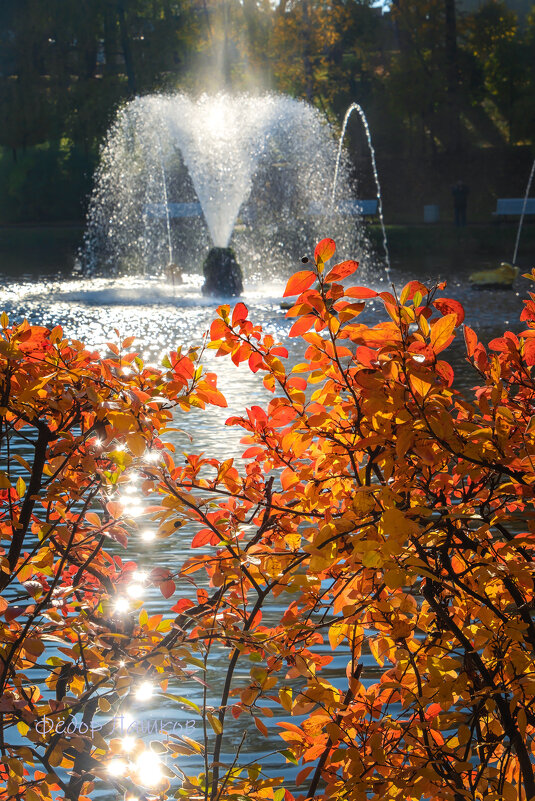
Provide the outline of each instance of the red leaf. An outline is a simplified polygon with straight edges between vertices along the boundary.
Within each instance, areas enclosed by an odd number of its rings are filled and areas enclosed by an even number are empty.
[[[306,390],[307,386],[307,381],[300,377],[295,376],[291,376],[287,383],[288,386],[297,388],[297,389],[302,391]]]
[[[249,358],[249,367],[251,371],[255,373],[259,370],[262,365],[262,356],[254,350]]]
[[[334,255],[336,247],[334,240],[327,238],[319,242],[315,249],[314,255],[316,263],[319,261],[324,262],[328,261]]]
[[[452,384],[454,379],[454,373],[453,369],[450,364],[442,360],[437,361],[435,368],[437,373],[443,378],[449,388]]]
[[[457,318],[456,326],[460,325],[464,320],[465,314],[463,306],[458,301],[446,298],[438,298],[433,301],[433,304],[444,316],[451,313],[456,314]]]
[[[356,286],[358,287],[350,287],[344,291],[344,295],[348,297],[352,297],[360,299],[365,299],[379,296],[378,295],[378,292],[366,287]]]
[[[348,260],[334,266],[325,277],[325,282],[331,282],[341,280],[354,273],[359,268],[359,263],[352,260]]]
[[[287,284],[283,297],[298,295],[310,287],[316,279],[316,274],[310,271],[306,270],[304,271],[300,271],[291,276]]]
[[[202,546],[210,543],[214,534],[211,529],[201,529],[195,536],[192,541],[191,546],[193,548],[202,547]]]
[[[377,352],[366,346],[358,346],[355,353],[356,359],[360,363],[367,367],[371,367],[377,360]]]
[[[171,575],[170,569],[160,567],[156,567],[151,571],[150,576],[151,580],[156,583],[165,581],[169,579]]]
[[[17,617],[25,612],[27,607],[23,606],[18,606],[9,606],[5,611],[5,620],[9,623]]]
[[[234,309],[232,317],[232,327],[236,326],[237,324],[246,320],[248,315],[248,308],[244,305],[246,304],[239,302]]]
[[[407,293],[407,299],[412,300],[418,291],[423,296],[427,295],[429,291],[427,287],[417,280],[412,280],[414,281],[409,282],[403,290],[402,294]]]
[[[173,595],[176,590],[176,586],[174,580],[168,580],[160,584],[160,590],[165,599],[169,598]]]
[[[535,366],[535,341],[532,339],[525,341],[524,350],[524,358],[527,366]]]
[[[443,711],[439,703],[434,703],[430,705],[425,713],[425,716],[427,720],[433,719]]]

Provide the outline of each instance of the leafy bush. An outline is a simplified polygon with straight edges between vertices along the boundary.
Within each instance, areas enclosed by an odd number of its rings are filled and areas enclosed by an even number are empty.
[[[293,799],[286,779],[266,776],[260,756],[252,760],[243,747],[252,724],[265,736],[275,709],[284,759],[300,767],[295,783],[304,798],[521,801],[535,797],[533,767],[535,630],[533,620],[535,401],[535,295],[529,295],[522,317],[528,328],[519,336],[508,332],[485,348],[465,325],[467,355],[480,385],[471,398],[464,398],[453,388],[454,370],[442,356],[464,321],[462,305],[413,280],[399,295],[341,283],[358,268],[351,260],[325,270],[335,243],[324,239],[316,248],[315,265],[291,277],[285,295],[297,297],[288,315],[296,319],[289,335],[306,340],[305,361],[287,370],[285,349],[250,320],[244,303],[220,307],[211,328],[210,348],[261,375],[273,399],[226,423],[244,428],[245,469],[198,454],[175,460],[158,439],[159,460],[143,464],[144,449],[169,421],[168,403],[155,407],[157,397],[177,403],[222,402],[210,378],[203,388],[191,372],[192,356],[169,360],[166,373],[140,369],[127,379],[120,374],[121,353],[100,365],[78,345],[62,344],[69,367],[35,367],[43,348],[53,355],[57,335],[7,333],[2,353],[5,386],[12,386],[2,433],[24,428],[43,419],[59,440],[47,456],[42,489],[6,486],[4,536],[20,541],[18,522],[31,503],[34,533],[52,544],[3,562],[5,582],[26,581],[29,562],[41,588],[26,589],[20,614],[4,609],[18,628],[5,630],[4,662],[8,692],[4,704],[4,740],[14,722],[27,726],[32,750],[5,746],[10,771],[21,778],[17,792],[33,800],[43,795],[62,765],[72,771],[67,798],[88,791],[125,745],[102,738],[62,736],[49,745],[30,728],[40,714],[70,716],[102,691],[113,706],[143,671],[163,686],[174,670],[185,688],[175,702],[188,706],[187,690],[201,679],[187,665],[203,667],[207,684],[229,654],[220,703],[210,708],[204,691],[202,741],[171,736],[153,748],[165,752],[183,781],[175,790],[170,767],[157,792],[189,798]],[[150,576],[167,599],[180,589],[173,622],[130,616],[122,623],[102,612],[130,569],[96,547],[104,535],[125,536],[113,499],[98,519],[89,509],[93,490],[109,492],[134,465],[141,474],[159,536],[173,538],[183,523],[196,524],[189,557],[176,569],[160,566]],[[46,701],[20,672],[35,664],[49,629],[69,646],[53,665],[49,683],[57,698]],[[124,775],[106,779],[127,792],[136,780],[134,758],[123,752]],[[373,326],[357,320],[371,297],[385,306],[386,318]],[[21,772],[46,747],[49,764],[38,785]],[[241,741],[232,740],[233,763],[222,758],[230,718],[243,728]],[[58,381],[82,404],[75,417],[62,402]],[[64,608],[49,611],[53,589],[67,586]],[[347,665],[343,675],[328,672],[334,651]],[[370,651],[381,671],[363,671],[363,655]],[[95,426],[101,420],[104,449],[96,453]],[[204,762],[202,773],[187,769],[189,755]],[[125,443],[125,450],[114,449],[112,436]],[[62,433],[72,417],[71,435]]]
[[[136,564],[121,559],[112,544],[126,545],[132,511],[118,495],[163,446],[160,440],[171,420],[173,408],[224,402],[211,375],[201,376],[194,352],[173,354],[165,372],[146,367],[137,356],[126,352],[133,339],[124,340],[120,348],[110,343],[111,355],[106,359],[75,341],[68,343],[59,325],[51,331],[26,323],[11,326],[5,313],[0,320],[0,443],[3,463],[0,475],[2,557],[0,579],[1,641],[3,798],[48,798],[53,797],[78,798],[91,790],[93,779],[109,778],[105,766],[100,766],[113,726],[97,724],[96,714],[106,712],[140,682],[152,665],[155,672],[182,677],[187,668],[188,655],[176,659],[169,636],[171,621],[141,611],[135,625],[126,618],[127,590],[145,580],[135,573]],[[130,605],[136,610],[141,604],[134,598]]]

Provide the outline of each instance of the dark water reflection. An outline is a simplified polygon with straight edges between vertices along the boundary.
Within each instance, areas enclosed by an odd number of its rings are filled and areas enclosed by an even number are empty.
[[[116,340],[115,327],[124,335],[136,335],[140,354],[149,362],[158,362],[165,352],[178,346],[199,343],[214,316],[217,303],[201,298],[198,278],[193,278],[175,293],[167,286],[145,279],[126,279],[56,280],[52,278],[18,280],[5,276],[0,294],[0,306],[13,319],[27,318],[31,322],[52,326],[62,324],[67,334],[104,350],[104,342]],[[399,289],[410,279],[416,278],[425,283],[447,279],[448,287],[440,294],[460,300],[466,308],[466,323],[475,329],[483,342],[487,342],[507,328],[517,332],[524,327],[518,321],[522,297],[531,288],[525,279],[518,279],[513,291],[475,291],[468,286],[467,278],[470,271],[493,265],[471,261],[449,260],[433,257],[394,262],[391,279]],[[173,435],[177,451],[204,452],[219,458],[239,457],[242,431],[224,426],[228,415],[242,413],[248,405],[263,403],[267,397],[260,378],[243,367],[238,369],[228,360],[216,360],[212,351],[207,351],[203,359],[206,368],[218,372],[219,384],[228,399],[228,409],[216,408],[182,415],[177,422],[184,431]],[[172,539],[146,541],[141,534],[147,527],[141,516],[138,532],[133,532],[126,552],[120,551],[121,557],[137,560],[144,571],[161,564],[176,571],[187,555],[191,533],[184,528]],[[291,323],[280,309],[283,281],[273,281],[261,286],[248,288],[245,299],[252,319],[285,343]],[[193,717],[191,712],[156,694],[149,702],[132,702],[125,711],[135,717],[185,721]],[[269,726],[269,738],[262,738],[251,721],[244,747],[245,762],[285,747],[278,735],[274,717]],[[227,655],[214,652],[209,669],[209,703],[218,706],[227,665]],[[478,380],[463,358],[462,338],[448,352],[456,371],[458,386],[467,392]],[[242,736],[244,717],[237,721],[229,717],[222,761],[231,764]],[[289,787],[297,770],[277,754],[263,758],[266,773],[285,776]],[[326,679],[343,687],[345,662],[344,651],[337,651],[334,660],[324,671]],[[148,592],[146,606],[149,614],[167,610],[178,598],[165,602],[157,591]],[[187,686],[168,687],[168,691],[187,696],[196,703],[202,703],[201,687],[192,682]],[[364,679],[372,682],[379,674],[379,670],[369,653],[364,654]],[[290,348],[290,362],[301,362],[305,346],[302,341],[293,340]],[[374,276],[360,276],[357,283],[367,283],[377,289],[387,288]],[[190,758],[181,766],[188,773],[202,768],[200,762]],[[236,673],[235,686],[249,679],[247,664]],[[378,304],[369,304],[366,314],[369,320],[378,319]],[[282,606],[273,605],[269,611],[272,616],[282,611]],[[103,792],[102,798],[115,798],[114,790]],[[178,588],[178,595],[188,595],[188,586]],[[201,737],[201,724],[197,719],[195,736]]]

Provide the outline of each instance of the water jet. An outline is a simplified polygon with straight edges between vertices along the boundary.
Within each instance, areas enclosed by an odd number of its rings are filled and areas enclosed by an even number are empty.
[[[382,195],[377,166],[376,161],[375,151],[367,118],[363,109],[358,103],[354,102],[347,109],[342,125],[332,188],[331,201],[333,206],[335,202],[337,185],[342,162],[343,144],[349,120],[353,112],[357,112],[362,123],[366,137],[368,145],[376,188],[377,206],[377,211],[381,227],[382,233],[387,279],[389,277],[390,267],[390,260],[386,229],[384,219],[382,200]]]
[[[520,217],[512,260],[512,264],[515,265],[518,253],[521,233],[525,216],[527,204],[535,171],[535,160],[534,160],[531,168],[523,200],[522,211]]]

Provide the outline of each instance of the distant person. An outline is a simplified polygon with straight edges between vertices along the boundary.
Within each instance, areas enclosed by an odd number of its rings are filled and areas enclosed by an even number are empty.
[[[468,186],[460,179],[452,188],[452,192],[454,203],[454,209],[455,225],[458,227],[462,227],[466,226],[467,198],[469,191]]]

